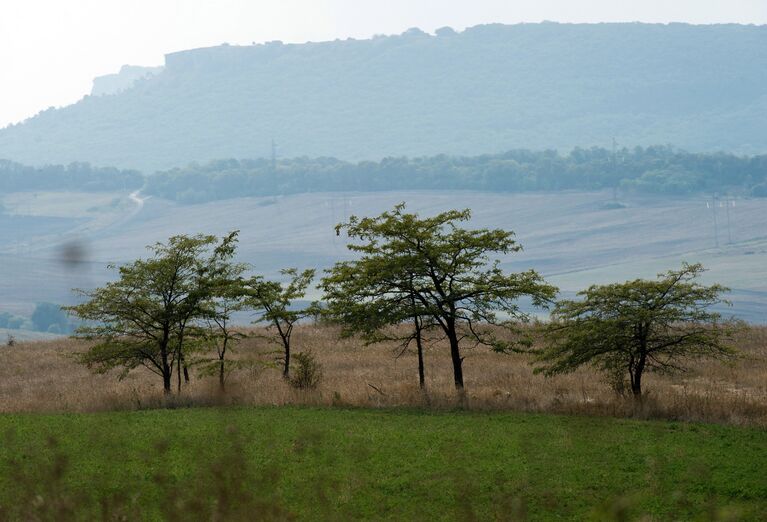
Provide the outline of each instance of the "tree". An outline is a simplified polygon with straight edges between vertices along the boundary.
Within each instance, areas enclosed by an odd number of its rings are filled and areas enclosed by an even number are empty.
[[[121,377],[139,366],[144,366],[162,378],[164,392],[170,394],[174,363],[177,367],[179,388],[186,330],[195,320],[205,316],[204,302],[211,296],[211,269],[232,250],[236,232],[218,242],[216,236],[200,235],[191,237],[183,235],[171,237],[167,243],[157,243],[151,247],[152,254],[148,259],[135,261],[118,268],[118,279],[92,291],[78,291],[86,300],[81,304],[65,308],[87,323],[77,329],[77,336],[97,342],[79,356],[81,362],[102,372],[121,367]]]
[[[552,313],[552,320],[545,330],[549,345],[539,353],[539,358],[545,365],[535,370],[550,375],[569,372],[583,365],[591,365],[608,374],[617,390],[623,389],[627,374],[633,396],[639,398],[642,393],[642,379],[645,371],[670,372],[685,371],[684,360],[696,357],[731,357],[735,352],[727,345],[738,323],[723,319],[719,313],[711,311],[712,306],[727,302],[720,297],[729,289],[719,285],[704,286],[695,281],[704,270],[702,265],[684,263],[681,270],[662,273],[654,280],[637,280],[605,285],[594,285],[579,293],[581,300],[565,300],[558,303]]]
[[[219,247],[207,273],[206,284],[210,290],[206,299],[203,303],[200,324],[194,331],[194,336],[203,348],[214,347],[216,352],[215,359],[202,357],[196,360],[195,364],[201,366],[201,374],[217,374],[221,392],[225,391],[226,378],[231,371],[248,365],[245,361],[227,360],[227,354],[235,344],[247,336],[240,330],[233,327],[232,321],[233,315],[246,309],[248,305],[248,292],[243,276],[248,267],[242,263],[233,263],[231,259],[235,252],[237,233],[233,232]]]
[[[415,293],[413,283],[416,276],[411,273],[395,284],[384,278],[379,278],[375,262],[362,263],[338,263],[333,270],[322,282],[327,306],[323,311],[324,316],[342,325],[342,336],[347,337],[359,334],[367,345],[381,342],[392,341],[399,343],[401,350],[398,356],[404,354],[411,344],[415,343],[418,362],[419,387],[423,390],[426,386],[423,347],[426,332],[433,330],[435,325],[427,309],[422,306]],[[402,324],[408,324],[412,327],[402,328]]]
[[[500,268],[498,259],[491,263],[489,253],[507,254],[521,250],[510,231],[485,229],[469,230],[457,226],[471,218],[470,210],[451,210],[426,219],[406,212],[404,203],[377,217],[360,219],[353,215],[348,222],[337,226],[337,233],[345,229],[349,237],[359,242],[347,245],[349,249],[361,255],[359,259],[337,263],[322,283],[331,301],[338,296],[348,295],[347,301],[359,306],[388,311],[392,302],[406,305],[411,296],[420,317],[427,317],[444,335],[449,343],[456,390],[464,390],[461,344],[486,345],[499,352],[514,350],[527,339],[508,340],[498,337],[499,326],[515,330],[515,324],[529,320],[529,315],[520,308],[518,300],[523,297],[529,298],[533,306],[542,307],[555,297],[557,289],[547,284],[534,270],[507,274]]]
[[[296,307],[296,301],[303,299],[308,288],[315,276],[315,270],[309,269],[299,273],[296,268],[289,268],[281,271],[282,276],[288,276],[289,280],[286,285],[278,281],[271,281],[258,277],[252,279],[249,284],[250,305],[261,312],[255,323],[266,323],[268,330],[275,330],[277,335],[270,340],[282,345],[284,355],[283,362],[283,375],[287,380],[290,375],[291,337],[295,324],[303,318],[313,314],[313,307],[303,308]]]

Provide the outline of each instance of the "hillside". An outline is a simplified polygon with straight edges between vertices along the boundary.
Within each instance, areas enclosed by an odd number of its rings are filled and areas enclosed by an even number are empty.
[[[576,146],[609,146],[614,136],[622,146],[667,143],[692,151],[725,150],[738,153],[767,152],[767,27],[734,25],[566,24],[536,24],[476,26],[459,33],[443,28],[435,37],[414,29],[401,35],[368,39],[284,45],[278,42],[251,46],[220,46],[168,54],[164,69],[152,76],[136,81],[131,88],[113,95],[89,96],[69,107],[47,110],[22,123],[0,130],[0,157],[35,165],[79,161],[149,171],[218,158],[269,157],[272,139],[276,140],[278,157],[331,156],[346,160],[377,159],[387,156],[491,153],[520,148],[567,150]]]
[[[352,215],[376,215],[405,200],[412,209],[427,216],[447,209],[468,207],[474,210],[472,226],[514,229],[525,251],[501,259],[503,268],[516,271],[535,267],[568,296],[591,284],[654,276],[658,272],[679,267],[682,261],[701,262],[707,267],[706,282],[719,282],[732,288],[733,307],[723,311],[753,322],[764,323],[767,300],[767,198],[736,198],[718,201],[713,209],[710,198],[620,195],[616,205],[611,190],[597,192],[513,193],[462,191],[337,192],[237,198],[190,205],[124,192],[22,192],[2,196],[4,211],[0,216],[0,264],[4,271],[0,283],[0,311],[28,317],[38,302],[69,303],[75,298],[71,288],[94,288],[114,276],[105,267],[109,262],[123,263],[147,254],[145,246],[177,234],[209,233],[218,235],[240,229],[239,258],[267,277],[276,277],[280,268],[292,266],[323,269],[348,256],[345,239],[335,235],[334,226]],[[77,262],[68,261],[67,253],[75,246],[82,254]]]

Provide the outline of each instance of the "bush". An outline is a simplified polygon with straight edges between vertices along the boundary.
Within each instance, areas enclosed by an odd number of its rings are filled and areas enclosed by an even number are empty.
[[[313,389],[317,387],[322,378],[322,368],[311,351],[307,351],[298,353],[294,355],[294,362],[292,374],[289,380],[292,387],[299,389]]]

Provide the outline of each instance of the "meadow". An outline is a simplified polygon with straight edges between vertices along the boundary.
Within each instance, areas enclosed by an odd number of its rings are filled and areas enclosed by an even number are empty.
[[[767,509],[767,433],[762,429],[708,425],[535,414],[289,407],[171,409],[90,414],[0,415],[0,518],[18,520],[438,520],[759,520]]]
[[[566,375],[547,377],[534,373],[530,354],[498,354],[481,347],[465,350],[466,401],[457,400],[447,346],[438,341],[425,347],[426,392],[418,388],[417,362],[414,350],[402,353],[397,343],[366,346],[357,338],[341,339],[335,326],[298,326],[294,334],[294,351],[311,350],[322,366],[323,377],[316,390],[296,390],[282,379],[280,369],[265,367],[230,374],[226,394],[220,394],[216,377],[198,377],[193,369],[191,382],[171,397],[164,397],[159,377],[140,367],[120,380],[117,372],[96,375],[75,361],[74,355],[86,349],[82,341],[70,339],[18,343],[12,347],[0,346],[0,412],[88,412],[143,409],[167,406],[198,406],[231,405],[276,406],[290,405],[445,410],[456,409],[531,412],[661,419],[767,427],[767,328],[754,326],[741,331],[735,342],[740,355],[729,363],[712,360],[692,361],[686,373],[672,375],[648,374],[642,403],[616,395],[601,375],[588,367]],[[264,331],[249,330],[250,336],[233,349],[233,357],[269,363],[275,361],[275,347],[260,337]]]

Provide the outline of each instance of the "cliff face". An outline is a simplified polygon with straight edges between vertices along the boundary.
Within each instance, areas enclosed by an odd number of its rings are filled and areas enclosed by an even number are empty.
[[[101,76],[94,78],[91,96],[99,96],[116,94],[131,88],[139,80],[153,76],[160,73],[164,67],[147,67],[123,65],[118,73]]]
[[[272,137],[276,140],[280,156],[334,156],[352,160],[381,158],[388,155],[477,154],[519,148],[560,148],[608,146],[614,136],[621,145],[671,144],[691,150],[724,150],[747,153],[767,152],[767,27],[730,25],[711,26],[626,24],[541,24],[477,26],[460,33],[442,29],[435,37],[414,29],[398,36],[293,45],[219,46],[170,54],[162,71],[113,96],[92,96],[64,109],[47,111],[19,125],[0,130],[0,156],[29,163],[84,161],[150,170],[217,158],[269,156]]]

